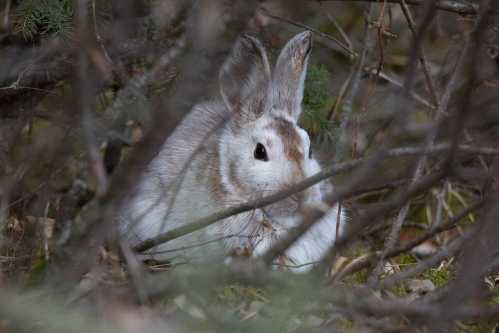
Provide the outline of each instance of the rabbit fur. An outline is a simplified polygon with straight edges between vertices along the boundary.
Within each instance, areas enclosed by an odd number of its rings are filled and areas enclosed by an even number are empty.
[[[281,51],[272,75],[265,49],[257,39],[249,36],[240,37],[220,71],[219,78],[220,99],[196,105],[165,142],[160,152],[150,164],[121,219],[121,233],[134,245],[142,241],[228,207],[274,193],[320,171],[319,163],[310,155],[310,140],[308,134],[296,124],[301,111],[307,65],[312,43],[310,32],[302,32],[290,40]],[[217,260],[231,254],[261,255],[300,222],[297,211],[301,204],[324,205],[322,197],[333,189],[328,182],[322,182],[297,195],[266,207],[232,216],[203,229],[156,247],[147,254],[157,259]],[[288,264],[303,267],[296,270],[307,270],[302,265],[320,260],[335,241],[338,217],[342,229],[345,216],[335,205],[306,233],[288,249],[283,257]]]

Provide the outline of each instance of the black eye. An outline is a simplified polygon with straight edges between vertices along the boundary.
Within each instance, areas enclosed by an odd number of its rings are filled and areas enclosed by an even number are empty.
[[[313,155],[312,151],[312,147],[310,145],[309,150],[309,159],[312,159],[312,153]]]
[[[257,143],[256,147],[254,151],[254,158],[258,160],[267,161],[268,161],[268,156],[265,148],[262,143]]]

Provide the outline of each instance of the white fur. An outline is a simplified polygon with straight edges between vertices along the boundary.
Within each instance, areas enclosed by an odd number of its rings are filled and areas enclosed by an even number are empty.
[[[267,60],[262,47],[255,39],[248,39],[236,46],[233,57],[229,59],[221,74],[222,79],[231,78],[231,66],[245,65],[238,57],[248,48],[248,44],[261,51],[248,59],[254,62],[242,84],[243,98],[237,95],[237,89],[227,88],[221,79],[221,100],[201,104],[195,107],[165,143],[161,151],[148,168],[120,223],[121,232],[133,245],[228,207],[274,193],[320,171],[319,165],[315,159],[309,159],[310,140],[307,133],[295,123],[301,111],[301,100],[307,59],[304,59],[304,67],[296,82],[296,88],[289,89],[292,79],[286,80],[286,63],[293,56],[292,52],[310,39],[309,33],[302,33],[291,40],[280,55],[274,78],[270,83]],[[296,212],[298,205],[295,199],[290,198],[267,207],[236,215],[203,229],[161,245],[151,251],[156,258],[171,260],[181,256],[189,260],[218,260],[236,250],[247,249],[253,257],[261,255],[299,223]],[[335,241],[338,215],[337,206],[333,207],[284,254],[293,265],[302,265],[320,260]],[[288,120],[292,124],[291,129],[299,135],[300,141],[296,148],[304,157],[302,161],[290,161],[284,151],[287,144],[272,126],[279,118]],[[329,183],[324,182],[305,190],[304,204],[323,205],[323,194],[332,190]],[[264,144],[269,157],[268,161],[256,160],[252,154],[258,142]],[[292,110],[275,107],[275,100],[289,95],[293,99],[291,105]],[[257,113],[250,101],[261,100],[265,112]],[[239,97],[242,102],[237,109],[234,103]],[[339,217],[343,229],[344,213]],[[298,271],[305,270],[311,266],[301,266]],[[222,237],[226,238],[217,242],[211,241]],[[298,168],[301,176],[297,179]]]

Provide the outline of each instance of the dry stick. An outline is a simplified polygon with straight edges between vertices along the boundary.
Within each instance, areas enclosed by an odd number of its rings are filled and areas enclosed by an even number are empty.
[[[346,162],[322,171],[310,177],[283,191],[258,199],[247,202],[239,205],[233,206],[221,211],[169,231],[147,240],[137,245],[134,249],[139,252],[142,252],[158,245],[185,235],[208,226],[222,219],[244,212],[269,205],[276,202],[284,199],[294,194],[301,192],[323,180],[341,172],[349,170],[361,164],[361,159]]]
[[[142,264],[139,260],[134,254],[128,242],[124,240],[120,240],[120,248],[126,263],[126,266],[131,278],[135,292],[136,292],[138,299],[142,305],[150,304],[150,299],[149,299],[143,276],[143,269]]]
[[[366,227],[375,222],[379,218],[385,215],[393,210],[401,207],[409,200],[413,197],[429,189],[442,179],[446,174],[444,171],[440,170],[433,174],[423,177],[411,187],[404,192],[400,193],[397,197],[390,201],[384,203],[366,213],[362,214],[355,224],[343,236],[339,238],[324,257],[321,262],[317,270],[320,270],[326,268],[336,256],[338,252],[344,247]]]
[[[344,199],[345,196],[365,181],[379,165],[383,159],[387,157],[389,151],[383,150],[367,159],[366,159],[357,172],[349,177],[350,178],[344,182],[348,185],[342,187],[336,188],[335,192],[328,196],[325,201],[332,205],[339,202]],[[287,235],[287,236],[278,242],[267,251],[262,257],[265,264],[269,265],[284,252],[322,218],[324,212],[316,210],[303,219],[302,223],[290,232]],[[329,259],[330,260],[336,257],[334,252]]]
[[[335,25],[335,27],[338,31],[344,40],[347,44],[349,49],[351,50],[353,49],[353,45],[349,37],[333,16],[329,14],[327,14],[328,19]]]
[[[381,258],[369,277],[369,283],[372,284],[378,279],[377,277],[382,271],[384,265],[385,255],[390,249],[394,247],[399,238],[401,229],[410,207],[410,200],[401,207],[400,211],[399,211],[385,242],[385,248],[381,257]],[[413,43],[412,47],[414,56],[419,56],[420,62],[423,57],[422,54],[421,44],[423,33],[433,17],[433,7],[428,4],[420,26],[417,30],[414,28],[414,24],[412,17],[408,20],[410,28],[413,33]],[[413,179],[409,185],[409,188],[413,186],[422,176],[427,162],[426,155],[423,154],[419,159],[413,175]],[[425,141],[425,147],[428,147],[432,145],[436,136],[436,132],[430,132]],[[409,94],[412,89],[413,80],[406,80],[404,87],[404,92]],[[409,67],[408,72],[409,78],[413,77],[415,66],[413,65]],[[427,81],[430,89],[433,89],[433,84],[430,77]],[[438,101],[433,104],[438,105]],[[403,4],[403,0],[402,0],[401,5]]]
[[[171,48],[159,58],[152,69],[143,74],[137,75],[131,78],[125,87],[118,92],[118,96],[109,107],[105,110],[105,114],[109,114],[115,121],[123,112],[121,111],[131,103],[129,102],[138,98],[144,98],[145,93],[144,90],[146,86],[157,79],[160,73],[162,73],[172,62],[186,47],[186,38],[185,34],[182,34]]]
[[[128,74],[127,73],[122,66],[116,66],[109,54],[104,43],[104,40],[101,35],[99,31],[97,19],[96,4],[96,0],[92,0],[91,7],[92,5],[92,17],[94,29],[94,32],[96,40],[99,45],[101,52],[104,56],[106,64],[104,65],[111,67],[111,68],[117,76],[122,82],[126,82],[128,78]]]
[[[367,293],[363,290],[350,290],[346,292],[340,289],[336,288],[329,293],[323,293],[318,298],[340,309],[348,309],[355,314],[366,314],[369,318],[376,317],[391,317],[398,316],[438,318],[439,315],[437,306],[430,304],[422,304],[419,302],[408,302],[407,300],[395,298],[387,300],[379,297],[371,293]],[[405,325],[403,330],[396,330],[396,332],[407,331],[407,327]],[[359,318],[355,317],[356,321]]]
[[[481,12],[476,21],[463,56],[467,57],[469,53],[469,63],[463,76],[465,82],[463,92],[459,97],[459,103],[456,112],[456,116],[450,119],[449,123],[451,144],[451,149],[447,157],[446,166],[450,167],[455,155],[456,149],[461,139],[461,134],[465,128],[466,119],[470,113],[473,97],[474,85],[476,82],[478,75],[476,67],[479,60],[479,49],[484,45],[485,32],[490,16],[497,11],[498,1],[488,1],[485,6],[481,8]]]
[[[336,101],[332,107],[327,118],[330,121],[334,121],[336,115],[340,105],[342,105],[343,100],[347,94],[347,90],[350,84],[355,73],[355,67],[351,66],[350,72],[347,78],[343,84],[338,94]],[[340,33],[342,37],[348,45],[349,49],[353,49],[353,45],[351,41],[348,36],[333,16],[328,14],[327,16],[330,21],[332,21],[336,28]]]
[[[102,198],[107,191],[108,183],[107,176],[101,155],[99,153],[92,126],[93,118],[92,113],[95,102],[95,97],[90,85],[90,79],[88,75],[89,69],[89,63],[88,54],[94,50],[89,49],[95,46],[90,43],[90,33],[87,25],[88,9],[88,0],[78,0],[77,24],[79,36],[82,41],[83,49],[79,55],[78,72],[79,104],[81,108],[82,125],[85,137],[89,161],[97,180],[97,189],[96,198]],[[123,253],[133,282],[133,286],[138,297],[143,304],[148,303],[141,272],[140,265],[137,260],[133,255],[128,245],[122,242],[121,247]],[[96,4],[92,2],[93,7]]]
[[[463,219],[475,211],[482,208],[485,204],[485,200],[482,200],[466,208],[448,221],[441,225],[432,229],[426,233],[405,244],[393,249],[391,249],[387,255],[391,257],[396,256],[413,248],[432,238],[436,235],[445,231],[452,229]]]
[[[372,4],[370,4],[367,11],[367,17],[365,18],[365,22],[363,36],[363,45],[360,58],[358,58],[354,68],[352,68],[351,76],[352,80],[350,84],[351,88],[349,92],[345,97],[345,99],[342,105],[341,119],[340,123],[337,143],[335,149],[335,154],[334,161],[342,160],[344,153],[347,134],[346,132],[353,112],[353,104],[358,95],[360,87],[360,83],[362,75],[362,70],[366,61],[370,46],[369,39],[369,23],[371,19],[373,8]]]
[[[379,52],[379,61],[376,73],[376,77],[378,75],[382,68],[384,63],[384,54],[383,35],[385,31],[384,26],[384,16],[386,8],[386,0],[383,0],[379,16],[377,21],[374,22],[375,28],[376,26],[377,33]],[[367,24],[371,24],[369,19],[367,23]],[[370,95],[370,93],[367,94]]]
[[[79,54],[78,73],[78,80],[77,85],[78,89],[79,103],[81,110],[81,120],[90,167],[97,180],[97,186],[96,195],[99,199],[107,192],[108,184],[108,180],[102,158],[97,144],[92,126],[93,120],[93,112],[95,101],[89,80],[89,61],[87,53],[91,52],[92,45],[90,44],[88,27],[86,26],[87,8],[87,1],[81,0],[78,3],[78,16],[79,34],[82,41],[83,49]]]
[[[179,67],[183,69],[183,76],[179,81],[176,93],[169,99],[166,111],[158,112],[152,128],[146,135],[141,145],[137,146],[127,160],[114,173],[106,196],[92,202],[93,208],[88,209],[87,223],[78,230],[74,230],[70,248],[65,249],[68,254],[71,248],[85,246],[95,251],[95,245],[100,244],[108,234],[112,227],[112,223],[128,197],[129,191],[136,185],[140,175],[159,150],[162,144],[187,112],[205,94],[207,82],[211,79],[225,58],[232,44],[239,32],[243,31],[256,9],[256,1],[238,1],[224,2],[227,8],[223,23],[223,29],[217,30],[217,34],[213,36],[213,43],[208,46],[202,40],[196,39],[202,35],[198,24],[194,24],[196,19],[203,19],[202,6],[194,6],[193,14],[188,17],[188,33],[198,42],[191,45],[190,52],[185,52],[183,57],[179,61]],[[83,264],[71,257],[73,276],[75,277],[80,274],[88,260],[88,256],[79,258]],[[68,255],[60,257],[69,262]]]
[[[286,198],[294,194],[301,192],[318,183],[339,173],[349,171],[357,167],[362,164],[368,164],[375,157],[368,157],[360,159],[356,159],[334,165],[325,169],[287,189],[268,196],[250,201],[234,206],[228,208],[161,234],[153,238],[148,239],[135,246],[134,250],[138,252],[142,252],[169,241],[183,236],[208,226],[222,219],[248,211],[266,206]],[[450,145],[446,144],[439,144],[428,149],[413,147],[405,147],[388,150],[385,155],[385,158],[394,158],[402,156],[406,156],[424,154],[437,154],[449,149]],[[492,148],[476,147],[465,145],[460,145],[460,152],[467,153],[489,155],[499,155],[499,149]]]
[[[489,6],[498,5],[496,0],[485,2],[483,9],[487,8],[487,10],[481,12],[476,22],[467,46],[463,52],[463,57],[468,58],[467,65],[463,74],[463,94],[459,96],[459,102],[455,116],[450,119],[450,131],[451,149],[445,162],[445,167],[452,168],[451,164],[455,157],[455,151],[453,147],[457,147],[462,132],[466,125],[466,119],[471,111],[472,92],[474,83],[477,77],[476,67],[478,63],[478,51],[483,41],[483,37],[491,11],[494,7],[490,8]],[[476,301],[480,302],[478,294],[474,295],[477,289],[481,289],[481,272],[478,272],[478,263],[473,261],[480,261],[483,256],[477,256],[472,253],[475,251],[484,253],[481,245],[488,242],[488,236],[480,237],[480,231],[474,238],[477,247],[470,247],[463,253],[463,257],[469,260],[461,259],[460,268],[466,267],[466,271],[460,270],[461,275],[439,294],[441,308],[445,310],[448,323],[454,322],[454,318],[457,319],[455,309],[451,306],[477,297]],[[444,323],[428,322],[430,331],[442,331]],[[483,221],[478,226],[487,225],[487,221]],[[492,232],[497,234],[497,229]]]
[[[4,14],[3,21],[1,24],[0,28],[4,29],[2,30],[7,30],[8,27],[9,29],[9,20],[11,4],[11,0],[7,0],[4,10]]]
[[[332,292],[319,294],[319,299],[342,309],[347,309],[373,317],[384,317],[403,316],[419,318],[427,318],[431,320],[442,321],[442,307],[437,304],[429,303],[418,301],[410,302],[406,299],[392,298],[387,300],[371,294],[366,294],[366,292],[353,290],[346,292],[336,287]],[[455,312],[459,318],[463,320],[470,319],[497,319],[499,312],[499,306],[496,304],[490,306],[475,304],[464,303],[455,305]],[[408,331],[405,325],[404,328],[395,332]]]
[[[202,242],[192,245],[184,246],[171,249],[155,251],[148,252],[145,254],[150,255],[154,255],[177,252],[200,247],[231,238],[251,238],[251,236],[249,235],[232,234],[224,236],[223,236],[206,241]]]
[[[377,78],[384,80],[398,88],[403,88],[403,84],[395,78],[386,73],[382,71],[378,72],[376,68],[371,68],[366,66],[363,70],[367,73],[371,75],[376,75]],[[410,95],[415,101],[428,108],[429,109],[435,109],[435,106],[433,105],[428,101],[420,95],[414,91],[410,91]]]
[[[497,244],[499,244],[499,233],[497,221],[499,220],[499,207],[497,204],[497,193],[488,193],[487,203],[479,219],[472,225],[476,231],[470,241],[466,242],[461,253],[456,259],[457,271],[455,277],[448,283],[448,287],[443,289],[438,296],[438,305],[444,310],[446,321],[442,323],[428,322],[430,331],[441,331],[441,324],[449,324],[461,319],[455,308],[455,304],[467,304],[472,305],[489,303],[490,299],[483,283],[483,278],[487,275],[493,273],[487,268],[497,255]],[[494,172],[489,172],[489,182],[493,179]],[[496,170],[499,165],[495,162]]]
[[[343,50],[351,57],[357,57],[357,53],[344,44],[336,38],[328,34],[322,32],[313,28],[302,23],[298,22],[282,17],[273,14],[264,9],[260,9],[263,13],[265,15],[275,20],[284,22],[310,31],[317,35],[334,42],[337,45]]]
[[[484,206],[485,201],[482,200],[466,208],[450,219],[446,222],[434,228],[414,239],[398,247],[390,249],[385,255],[385,259],[394,257],[405,252],[409,251],[428,240],[445,231],[455,228],[458,223],[470,214]],[[382,254],[379,250],[378,252],[363,256],[355,259],[348,265],[332,277],[331,282],[340,280],[346,276],[354,273],[371,265],[376,258],[381,258]]]
[[[463,56],[465,59],[468,55],[468,51],[472,51],[469,64],[468,72],[466,77],[467,83],[464,94],[467,98],[461,101],[462,103],[458,109],[451,125],[454,125],[451,131],[451,148],[444,164],[445,169],[449,169],[455,156],[453,147],[456,147],[459,139],[458,137],[465,125],[465,117],[470,111],[469,99],[471,98],[472,85],[476,76],[476,72],[475,67],[477,59],[476,51],[483,40],[483,32],[486,26],[487,18],[490,13],[481,12],[473,31],[472,37],[470,44],[471,48],[466,47]],[[437,264],[443,259],[456,253],[470,237],[476,238],[474,233],[475,229],[480,228],[482,223],[481,223],[471,229],[457,240],[452,243],[448,249],[444,249],[432,257],[420,263],[415,267],[396,275],[391,276],[380,282],[377,287],[389,287],[403,279],[418,273],[431,266]],[[453,288],[453,290],[449,291],[448,295],[467,293],[463,290]],[[472,288],[473,284],[465,283]],[[475,271],[470,274],[476,274]],[[461,282],[464,282],[461,276]],[[473,272],[475,269],[470,268]],[[453,286],[459,285],[454,283]],[[446,311],[448,309],[442,308]]]
[[[343,104],[343,100],[346,95],[348,87],[349,87],[354,74],[355,74],[355,69],[356,68],[352,67],[347,78],[345,80],[340,89],[335,102],[331,109],[327,118],[331,123],[335,120],[339,106]]]
[[[423,73],[426,81],[429,92],[435,106],[438,108],[439,100],[436,91],[434,82],[429,71],[428,65],[425,54],[423,45],[420,45],[419,52],[419,60],[421,64]],[[405,17],[407,21],[409,28],[414,36],[414,38],[417,38],[416,24],[409,9],[407,5],[407,0],[400,0],[400,6]]]
[[[345,195],[345,199],[349,199],[353,198],[367,194],[388,190],[392,190],[409,182],[408,178],[397,178],[393,179],[389,179],[388,183],[384,183],[377,185],[373,185],[366,187],[364,187],[358,190],[353,190]]]
[[[418,274],[428,269],[429,268],[439,264],[443,260],[451,257],[455,255],[468,240],[470,240],[473,234],[472,230],[469,230],[464,234],[456,239],[455,239],[448,245],[440,249],[440,251],[429,258],[420,262],[416,265],[399,273],[391,275],[388,277],[373,285],[376,288],[389,288],[399,283],[403,280]]]
[[[466,2],[457,1],[449,0],[437,0],[435,4],[437,9],[457,13],[463,15],[474,15],[478,14],[480,9],[479,5]],[[418,6],[425,4],[425,0],[405,0],[409,5]],[[333,1],[342,2],[352,2],[352,0],[309,0],[315,2]],[[379,0],[353,0],[359,2],[374,2],[379,3]],[[392,3],[400,3],[401,0],[387,0],[387,2]]]

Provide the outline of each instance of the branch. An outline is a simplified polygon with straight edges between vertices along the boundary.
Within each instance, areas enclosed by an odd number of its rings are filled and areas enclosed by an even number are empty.
[[[425,79],[427,83],[427,87],[434,104],[438,109],[439,101],[434,82],[431,76],[430,71],[428,67],[428,63],[425,55],[424,46],[420,44],[419,55],[419,59]],[[416,24],[408,6],[406,0],[400,0],[400,6],[405,17],[407,21],[409,28],[413,35],[416,40],[418,32],[416,28]]]
[[[223,23],[222,29],[212,36],[209,45],[199,42],[190,44],[179,61],[179,66],[182,76],[178,83],[176,90],[162,112],[157,112],[151,129],[144,138],[141,144],[137,146],[126,161],[117,169],[112,178],[107,193],[103,196],[92,201],[84,219],[88,222],[72,234],[71,244],[67,250],[84,247],[90,250],[90,246],[101,244],[109,233],[117,214],[125,203],[131,190],[133,190],[141,174],[160,149],[163,143],[188,111],[206,95],[206,88],[225,59],[235,39],[244,29],[254,13],[256,6],[256,1],[235,1],[224,2],[227,18]],[[200,20],[205,18],[202,6],[194,6],[188,19],[189,23],[188,35],[194,40],[199,41],[198,37],[203,36],[198,28],[203,25],[194,24],[196,20]],[[82,263],[66,257],[67,261],[73,263],[75,275],[83,268]],[[80,261],[89,260],[81,256]]]
[[[470,214],[476,211],[484,206],[485,202],[486,201],[482,200],[464,209],[455,216],[439,226],[431,229],[431,230],[408,242],[390,250],[384,255],[385,260],[399,255],[410,250],[441,233],[456,227],[459,222]],[[354,260],[331,278],[331,281],[336,281],[340,280],[346,276],[354,273],[371,265],[376,259],[380,259],[383,254],[380,250],[378,252],[359,257]]]
[[[354,58],[359,55],[349,47],[336,38],[328,34],[322,32],[313,28],[302,23],[298,22],[272,14],[265,9],[261,8],[260,10],[267,16],[275,20],[284,22],[310,31],[320,36],[333,42],[349,55]]]
[[[463,15],[475,15],[479,13],[479,6],[476,4],[466,3],[461,1],[447,0],[440,0],[435,3],[436,8],[442,10],[452,12]],[[419,6],[424,4],[426,0],[406,0],[407,4],[415,6]],[[310,0],[308,1],[321,2],[328,1],[349,2],[353,2],[350,0]],[[375,2],[379,3],[379,0],[357,0],[355,1],[371,2]],[[400,0],[386,0],[386,2],[393,3],[400,3]]]
[[[429,258],[423,261],[421,261],[416,265],[399,273],[391,275],[377,283],[374,284],[373,288],[389,288],[395,285],[408,278],[418,274],[430,268],[439,264],[443,260],[454,256],[471,237],[473,233],[472,231],[465,232],[465,234],[454,240],[447,246],[444,246],[440,251]]]
[[[269,205],[284,199],[294,194],[301,192],[318,183],[337,174],[351,170],[373,158],[367,157],[362,159],[356,159],[337,164],[325,169],[287,189],[268,196],[237,205],[233,206],[177,228],[170,230],[155,237],[145,240],[133,248],[138,252],[143,252],[156,246],[206,227],[218,221],[244,212],[249,211]],[[428,149],[415,147],[406,147],[393,149],[388,151],[386,157],[391,158],[414,155],[425,154],[437,154],[450,148],[449,144],[440,144]],[[479,148],[466,145],[461,145],[460,151],[468,153],[490,155],[499,155],[499,149],[491,148]]]

